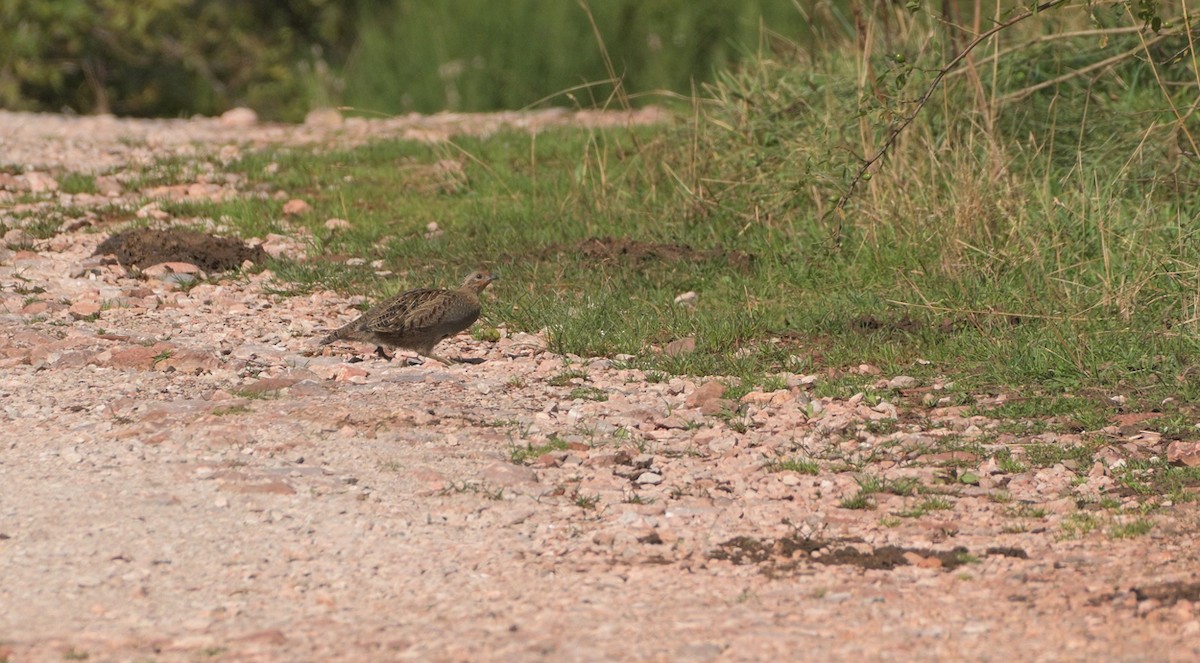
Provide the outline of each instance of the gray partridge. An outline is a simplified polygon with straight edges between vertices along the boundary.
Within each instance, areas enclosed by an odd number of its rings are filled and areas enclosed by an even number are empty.
[[[479,318],[480,308],[479,295],[496,277],[484,269],[468,274],[458,289],[413,289],[394,296],[375,306],[355,320],[334,331],[319,343],[323,346],[340,339],[377,344],[377,353],[390,360],[383,347],[397,347],[415,351],[421,355],[448,364],[449,362],[433,354],[433,348],[442,340],[470,327]]]

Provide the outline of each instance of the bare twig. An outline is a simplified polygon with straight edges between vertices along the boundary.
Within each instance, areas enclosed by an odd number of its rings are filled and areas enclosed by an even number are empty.
[[[1021,100],[1039,90],[1054,86],[1069,80],[1083,76],[1099,69],[1103,69],[1141,53],[1148,47],[1164,39],[1166,35],[1159,35],[1148,41],[1144,41],[1136,47],[1087,66],[1022,89],[999,98],[996,103],[1003,104]]]
[[[940,69],[924,93],[916,101],[916,106],[890,133],[882,146],[869,158],[862,163],[848,186],[835,205],[827,214],[836,212],[841,214],[857,188],[872,167],[881,160],[894,145],[899,136],[915,119],[930,99],[948,73],[959,65],[979,45],[995,34],[1021,21],[1065,3],[1068,0],[1050,0],[1039,4],[1035,8],[1016,15],[980,34],[974,39],[956,56]],[[835,237],[835,243],[840,244],[841,232],[840,222]]]

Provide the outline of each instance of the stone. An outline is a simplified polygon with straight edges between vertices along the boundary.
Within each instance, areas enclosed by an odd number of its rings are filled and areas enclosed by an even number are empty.
[[[589,467],[607,467],[617,465],[627,465],[631,463],[632,458],[630,454],[627,450],[621,450],[614,453],[609,453],[591,454],[584,460],[583,465]]]
[[[700,412],[707,416],[712,416],[724,413],[736,413],[738,410],[738,404],[734,400],[717,398],[704,401],[699,407]]]
[[[96,176],[95,181],[96,189],[101,195],[109,197],[115,197],[121,195],[124,189],[122,184],[115,177],[109,176]]]
[[[219,360],[211,353],[196,349],[179,349],[171,352],[169,356],[155,362],[154,369],[161,371],[172,371],[188,375],[199,375],[209,373],[221,366]]]
[[[692,337],[689,337],[669,342],[663,349],[663,354],[674,357],[692,353],[696,350],[696,340]]]
[[[501,462],[497,462],[482,468],[477,477],[491,487],[504,488],[510,488],[537,483],[537,476],[534,470],[525,466]]]
[[[637,477],[636,482],[640,485],[657,485],[662,483],[663,479],[663,475],[653,472],[646,471],[642,473]]]
[[[262,378],[249,385],[242,387],[240,391],[252,394],[263,394],[276,391],[280,391],[288,388],[300,381],[300,378],[290,377],[270,377],[268,378]]]
[[[205,276],[203,270],[196,265],[184,262],[163,262],[147,267],[141,271],[146,276],[160,280],[166,280],[171,274],[182,274],[193,275],[197,278],[203,279]]]
[[[338,231],[347,230],[351,228],[350,222],[344,219],[336,218],[331,218],[325,221],[324,226],[327,229],[333,231]]]
[[[243,107],[236,107],[225,112],[220,116],[219,121],[222,125],[233,127],[247,127],[255,125],[258,120],[257,114],[254,110]]]
[[[100,353],[95,359],[96,363],[114,368],[145,370],[152,370],[156,363],[170,357],[177,350],[173,344],[159,342],[151,346],[129,346]]]
[[[356,365],[352,364],[340,364],[332,376],[335,381],[342,381],[356,383],[364,383],[370,374],[367,370]]]
[[[674,303],[677,304],[690,307],[694,307],[698,299],[698,294],[693,291],[688,291],[679,295],[674,298]]]
[[[346,120],[337,109],[325,107],[311,110],[306,115],[304,121],[304,125],[308,127],[329,129],[343,126]]]
[[[721,398],[727,389],[725,385],[714,380],[710,380],[702,384],[686,397],[685,404],[688,407],[700,407],[709,402]]]
[[[59,187],[58,182],[52,177],[45,173],[34,171],[17,176],[18,187],[23,190],[33,193],[42,193],[46,192],[57,191]]]
[[[893,378],[886,383],[887,387],[893,389],[905,389],[915,387],[917,384],[917,379],[910,376],[902,375]]]
[[[286,216],[292,216],[305,215],[312,211],[311,205],[307,202],[301,199],[292,199],[283,204],[282,213]]]
[[[225,483],[220,486],[219,490],[227,492],[254,494],[293,495],[297,492],[291,485],[284,481],[280,480],[272,480],[267,482],[257,483]]]
[[[1200,441],[1188,441],[1178,440],[1170,443],[1167,448],[1167,459],[1171,464],[1192,467],[1200,466]]]
[[[76,320],[93,319],[99,315],[101,307],[98,302],[88,301],[74,303],[69,307],[68,311],[72,318]]]

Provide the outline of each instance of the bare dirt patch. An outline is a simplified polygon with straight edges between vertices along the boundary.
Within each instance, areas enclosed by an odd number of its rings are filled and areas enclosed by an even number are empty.
[[[417,365],[323,353],[315,343],[354,302],[327,290],[280,296],[289,287],[268,271],[188,283],[91,259],[104,236],[73,224],[38,242],[14,240],[0,251],[0,658],[14,661],[470,661],[670,660],[1190,660],[1200,658],[1200,617],[1193,575],[1200,564],[1195,505],[1120,490],[1119,462],[1168,454],[1166,440],[1151,431],[1108,430],[1093,463],[1042,453],[1044,463],[1027,461],[1033,448],[1046,452],[1092,444],[1094,437],[1052,431],[1021,434],[961,406],[920,406],[883,389],[878,399],[819,397],[825,375],[780,374],[779,388],[729,399],[737,418],[706,413],[700,394],[720,400],[726,377],[662,377],[607,358],[559,356],[545,350],[547,338],[500,326],[497,341],[445,340],[448,353],[484,357],[482,365]],[[410,117],[376,124],[346,121],[343,134],[319,129],[0,114],[6,149],[0,157],[54,170],[69,165],[93,172],[174,153],[201,156],[275,142],[321,148],[399,135],[438,141],[472,121],[471,131],[601,120],[564,114]],[[648,270],[657,261],[726,259],[674,246],[601,239],[591,248],[600,259]],[[104,209],[123,193],[75,195],[69,201],[47,189],[38,204]],[[874,510],[843,506],[870,477]],[[485,295],[484,309],[513,294],[504,283]],[[782,470],[786,459],[802,459],[817,472]]]
[[[1200,602],[1200,582],[1170,582],[1162,584],[1132,588],[1138,601],[1154,600],[1165,606],[1173,606],[1182,600],[1194,603]]]
[[[647,242],[625,238],[600,237],[588,239],[566,247],[553,247],[546,252],[551,255],[567,252],[584,255],[597,263],[637,268],[645,268],[652,265],[689,261],[709,261],[720,262],[739,269],[747,269],[753,264],[755,257],[751,254],[738,250],[710,249],[697,249],[684,244]]]
[[[978,560],[963,546],[941,551],[902,547],[890,545],[860,550],[847,541],[830,541],[792,536],[773,540],[761,540],[750,537],[736,537],[723,543],[710,553],[710,559],[726,560],[738,565],[751,564],[761,565],[766,573],[794,572],[802,568],[804,564],[847,565],[870,570],[891,570],[901,566],[913,565],[950,570]],[[1022,557],[1024,551],[1019,555],[1014,553],[1006,556]]]
[[[100,243],[93,255],[115,255],[122,265],[144,268],[164,262],[177,262],[193,264],[208,272],[220,272],[240,268],[246,260],[260,265],[268,258],[266,252],[260,246],[251,246],[238,239],[221,237],[198,231],[182,228],[159,229],[136,228],[115,234]]]

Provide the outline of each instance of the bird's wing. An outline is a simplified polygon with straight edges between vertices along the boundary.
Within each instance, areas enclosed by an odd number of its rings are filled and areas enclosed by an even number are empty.
[[[448,299],[453,293],[444,290],[426,289],[417,289],[401,293],[382,305],[370,315],[364,326],[365,331],[398,334],[415,332],[437,324],[441,319],[448,303]]]

